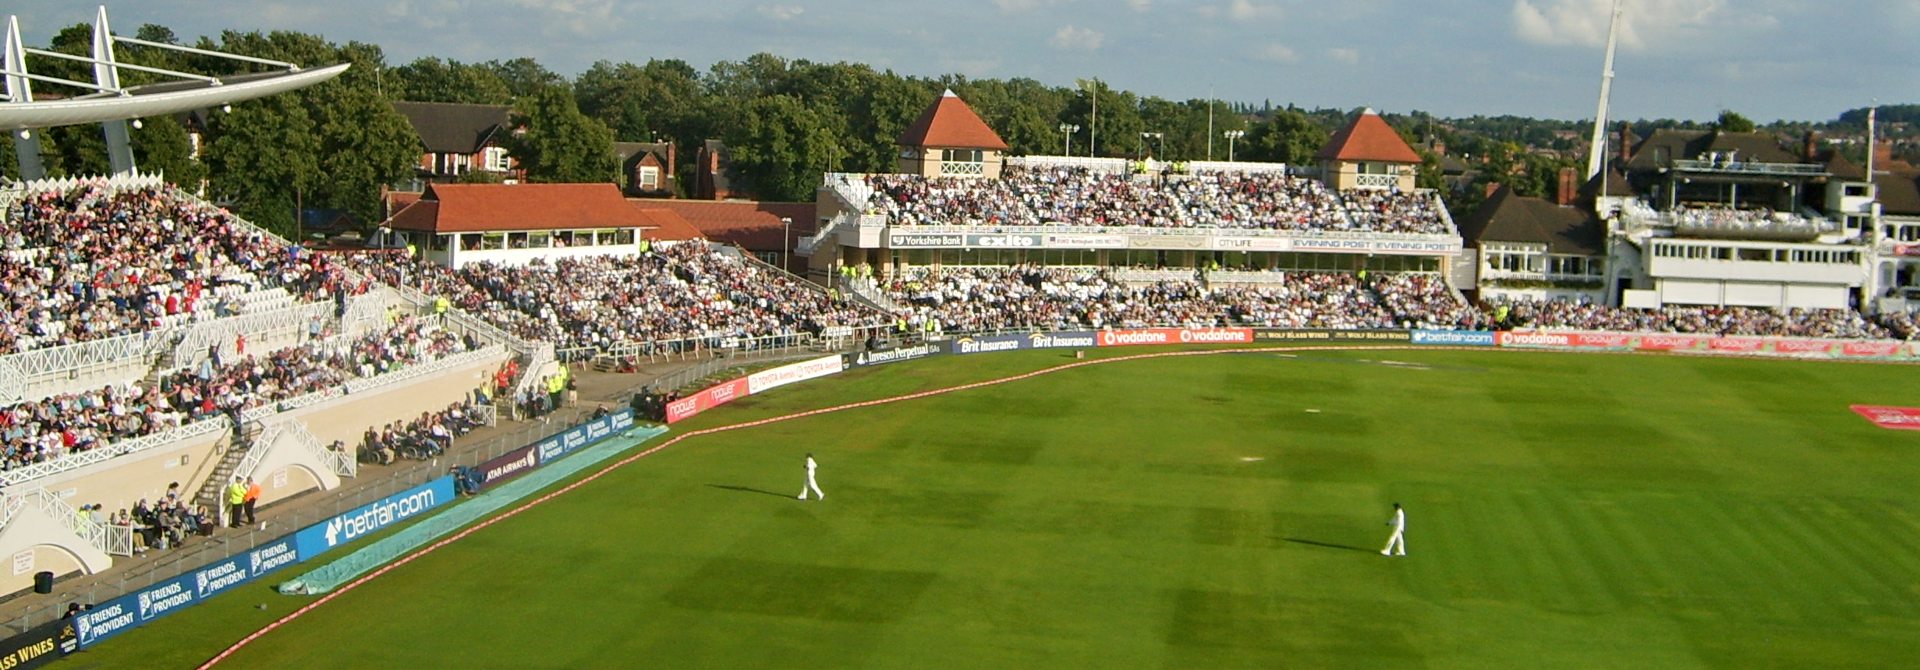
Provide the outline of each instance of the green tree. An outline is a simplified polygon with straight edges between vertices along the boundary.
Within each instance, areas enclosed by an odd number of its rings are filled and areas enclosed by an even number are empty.
[[[522,57],[504,61],[489,61],[481,66],[491,71],[500,79],[515,98],[523,98],[536,95],[548,88],[568,84],[563,77],[549,70],[532,58]]]
[[[514,95],[495,71],[483,66],[427,57],[392,69],[382,77],[381,86],[391,98],[405,101],[506,105],[513,101]]]
[[[164,117],[142,119],[139,128],[132,129],[132,145],[139,170],[146,173],[162,173],[168,181],[188,191],[196,191],[207,176],[207,166],[191,156],[191,142],[185,127],[176,119]]]
[[[795,201],[811,199],[823,172],[832,170],[834,162],[845,154],[834,135],[825,129],[820,114],[792,96],[775,95],[755,99],[749,102],[722,136],[732,152],[731,162],[735,177],[747,183],[755,194],[764,199]]]
[[[209,122],[211,139],[203,153],[210,171],[209,199],[224,203],[241,216],[286,237],[293,237],[296,193],[311,193],[318,176],[321,145],[311,118],[295,94],[280,94],[234,106],[232,112],[214,115]]]
[[[332,91],[316,90],[317,94],[332,103],[316,107],[320,170],[312,193],[304,194],[305,206],[345,209],[361,222],[374,222],[381,218],[381,186],[402,180],[410,174],[420,155],[419,138],[408,121],[371,89],[330,82]]]
[[[1731,110],[1722,110],[1714,125],[1715,130],[1736,133],[1750,133],[1756,131],[1754,122],[1740,114]]]
[[[617,182],[618,164],[612,149],[613,133],[603,124],[581,113],[569,88],[549,86],[522,100],[515,108],[514,124],[525,132],[509,137],[506,143],[509,152],[526,172],[528,181],[554,183],[580,183]]]
[[[1236,150],[1236,159],[1304,165],[1312,163],[1315,155],[1330,137],[1327,130],[1303,113],[1292,109],[1280,109],[1274,111],[1269,117],[1248,129],[1247,134],[1241,141],[1244,145]]]

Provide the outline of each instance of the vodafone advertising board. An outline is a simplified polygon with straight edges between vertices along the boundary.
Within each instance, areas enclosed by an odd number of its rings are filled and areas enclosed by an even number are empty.
[[[668,403],[666,410],[666,421],[670,424],[686,419],[749,394],[749,384],[745,377],[718,384],[681,399]]]
[[[1249,343],[1253,341],[1253,330],[1249,328],[1151,328],[1137,329],[1098,331],[1097,336],[1098,345],[1102,347],[1202,343]]]
[[[757,394],[784,385],[839,373],[843,368],[843,358],[836,354],[787,365],[751,374],[746,378],[749,394]]]

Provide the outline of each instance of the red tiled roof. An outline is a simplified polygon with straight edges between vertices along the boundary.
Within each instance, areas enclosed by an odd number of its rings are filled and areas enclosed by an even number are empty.
[[[645,232],[644,238],[649,240],[664,241],[679,241],[703,239],[702,232],[674,211],[662,209],[640,209],[640,214],[652,222],[653,228]]]
[[[1368,109],[1357,116],[1346,126],[1332,136],[1316,156],[1320,160],[1365,161],[1376,161],[1400,163],[1421,163],[1421,158],[1379,115]]]
[[[1008,146],[967,104],[948,89],[944,94],[924,111],[898,138],[897,145],[905,147],[970,148],[1005,151]]]
[[[791,219],[792,245],[801,237],[813,234],[815,230],[815,204],[809,203],[734,201],[705,201],[670,199],[632,199],[632,204],[644,210],[670,212],[678,216],[710,240],[739,246],[750,251],[778,251],[783,249],[782,237],[786,229],[781,218]]]
[[[609,183],[589,184],[431,184],[419,201],[395,214],[391,222],[394,228],[448,233],[600,228],[634,228],[655,226],[653,220],[643,216],[625,202],[617,186]]]

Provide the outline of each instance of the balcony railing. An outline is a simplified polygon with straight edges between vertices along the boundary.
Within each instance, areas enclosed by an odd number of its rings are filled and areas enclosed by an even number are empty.
[[[1677,159],[1671,162],[1673,168],[1680,171],[1781,176],[1824,176],[1828,174],[1823,166],[1815,164],[1773,163],[1731,160],[1699,160]]]

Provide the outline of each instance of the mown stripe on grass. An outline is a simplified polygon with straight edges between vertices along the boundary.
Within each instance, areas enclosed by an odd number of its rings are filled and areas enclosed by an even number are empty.
[[[702,429],[680,434],[660,444],[611,463],[579,480],[434,542],[364,575],[247,635],[221,651],[200,666],[201,670],[212,668],[252,642],[374,579],[492,525],[511,518],[689,438],[755,427],[809,417],[901,402],[1005,384],[1084,367],[1151,359],[1197,356],[1263,354],[1309,349],[1323,351],[1449,350],[1445,347],[1394,345],[1344,345],[1312,347],[1291,346],[1158,352],[1079,361],[989,380],[858,402]]]

